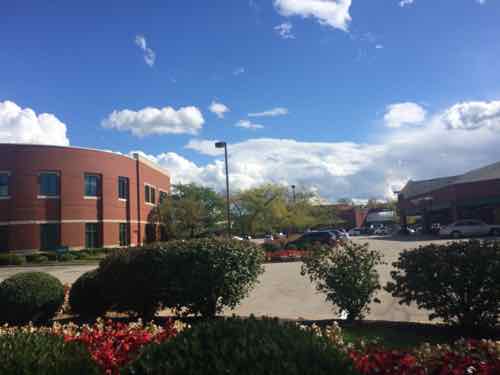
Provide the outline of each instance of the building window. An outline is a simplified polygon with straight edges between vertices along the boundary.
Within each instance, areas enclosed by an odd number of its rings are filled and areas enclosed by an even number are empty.
[[[98,223],[86,223],[85,226],[85,247],[88,249],[96,249],[100,247],[101,247],[101,234],[99,229],[100,227]]]
[[[60,188],[60,175],[56,172],[43,172],[39,174],[39,195],[46,197],[54,197],[59,196]]]
[[[92,174],[85,174],[85,196],[90,197],[97,197],[101,195],[101,177],[100,175]]]
[[[8,172],[0,172],[0,198],[9,196],[9,187],[10,173]]]
[[[163,191],[160,191],[159,194],[159,203],[161,204],[166,201],[167,197],[167,193]]]
[[[59,224],[41,224],[40,227],[40,236],[41,250],[54,250],[60,246]]]
[[[155,194],[156,193],[155,188],[149,185],[145,185],[145,200],[147,203],[154,204],[156,203]]]
[[[8,246],[9,246],[8,240],[9,238],[8,226],[0,226],[0,252],[5,252],[9,250]]]
[[[119,177],[118,180],[118,189],[119,199],[123,199],[127,200],[129,197],[129,179],[126,177]]]
[[[130,245],[130,227],[128,223],[120,223],[119,226],[119,232],[120,246],[124,247]]]

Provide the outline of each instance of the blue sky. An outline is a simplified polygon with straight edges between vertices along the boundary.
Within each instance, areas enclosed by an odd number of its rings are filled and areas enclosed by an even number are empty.
[[[125,153],[138,149],[170,170],[176,182],[194,181],[218,188],[223,187],[222,159],[211,146],[214,140],[227,140],[231,153],[232,186],[241,189],[269,182],[297,185],[314,190],[331,201],[344,196],[356,198],[389,197],[391,191],[410,179],[425,178],[457,173],[498,160],[500,121],[500,68],[500,2],[496,0],[405,0],[362,1],[358,0],[217,0],[121,1],[56,2],[18,1],[3,5],[0,17],[0,142],[49,143],[108,149]],[[212,103],[223,104],[229,111],[216,113],[209,111]]]

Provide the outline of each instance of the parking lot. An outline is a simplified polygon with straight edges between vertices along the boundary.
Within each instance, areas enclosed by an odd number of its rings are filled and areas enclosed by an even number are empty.
[[[308,279],[300,275],[301,262],[293,263],[277,263],[264,265],[266,270],[260,279],[260,283],[252,292],[250,296],[243,300],[240,306],[234,310],[227,310],[223,313],[229,315],[234,314],[246,316],[253,314],[257,316],[263,315],[294,319],[300,318],[311,319],[327,319],[339,317],[333,306],[324,300],[324,295],[318,293]],[[391,263],[395,261],[401,251],[432,243],[444,243],[448,240],[433,239],[418,237],[394,238],[390,237],[353,237],[354,241],[360,243],[368,243],[370,248],[379,250],[383,254],[386,264],[379,267],[382,285],[390,280]],[[427,313],[418,309],[414,306],[402,306],[387,293],[382,290],[379,295],[382,303],[371,305],[372,310],[367,318],[373,320],[427,322]],[[23,272],[29,270],[47,272],[57,277],[64,283],[70,283],[77,279],[79,275],[96,267],[91,265],[84,266],[54,266],[19,268],[9,267],[0,269],[0,281],[18,272]]]

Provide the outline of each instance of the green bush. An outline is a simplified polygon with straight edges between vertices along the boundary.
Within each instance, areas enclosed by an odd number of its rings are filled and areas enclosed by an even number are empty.
[[[53,317],[63,304],[64,300],[64,288],[60,281],[54,277],[48,274],[39,272],[27,272],[16,274],[0,283],[0,321],[11,324],[24,324],[32,321],[36,323],[41,322],[45,322]]]
[[[269,252],[276,252],[280,250],[281,249],[279,245],[272,243],[264,243],[262,246],[264,250],[264,251]]]
[[[469,328],[488,328],[497,325],[500,309],[500,242],[494,242],[471,240],[440,245],[432,244],[401,253],[397,262],[392,264],[397,270],[390,272],[394,281],[387,284],[386,289],[395,297],[400,299],[400,304],[409,304],[415,301],[419,308],[430,310],[429,319],[441,318],[444,322]]]
[[[56,261],[58,260],[58,256],[57,253],[53,252],[45,252],[40,254],[47,257],[49,261]]]
[[[102,288],[102,295],[106,305],[115,311],[134,312],[147,319],[152,318],[157,310],[161,307],[161,303],[167,298],[169,282],[168,277],[169,269],[165,263],[166,261],[165,251],[142,248],[135,249],[117,249],[100,262],[98,273]]]
[[[167,374],[244,375],[296,375],[309,374],[313,375],[356,374],[349,360],[324,338],[317,336],[311,332],[303,330],[291,323],[281,323],[276,320],[267,319],[259,320],[252,318],[244,320],[234,318],[226,320],[215,320],[201,323],[169,340],[160,344],[149,345],[122,373],[126,375]]]
[[[378,273],[376,267],[382,263],[380,252],[368,250],[368,244],[361,245],[348,241],[343,241],[332,247],[315,247],[308,256],[304,259],[301,274],[308,275],[311,281],[316,283],[317,290],[326,294],[326,298],[338,307],[340,311],[347,313],[348,320],[361,319],[370,311],[369,304],[372,302],[381,303],[375,296],[376,292],[381,289]]]
[[[184,309],[184,313],[213,317],[225,307],[235,308],[244,297],[248,295],[257,282],[259,276],[263,271],[264,253],[261,248],[247,241],[208,239],[194,239],[186,241],[172,241],[163,245],[166,272],[169,282],[167,299],[162,301],[164,305],[178,310]]]
[[[0,266],[11,265],[21,265],[25,263],[26,261],[25,257],[20,256],[15,254],[0,254]]]
[[[29,263],[43,263],[48,261],[49,260],[47,256],[40,253],[34,253],[36,254],[32,254],[26,255],[26,261]]]
[[[102,287],[99,279],[98,270],[92,270],[81,275],[71,287],[69,295],[69,302],[72,312],[84,317],[97,317],[103,315],[107,310],[109,306],[106,303],[102,295]]]
[[[95,363],[91,358],[86,348],[82,344],[74,342],[68,343],[61,337],[49,334],[18,332],[17,333],[0,335],[0,374],[5,375],[81,375],[98,375],[100,372]]]
[[[61,262],[67,262],[75,260],[76,256],[68,252],[64,253],[63,253],[58,256],[58,260]]]
[[[169,307],[189,313],[213,316],[225,306],[235,307],[243,297],[247,295],[256,282],[258,276],[263,270],[261,265],[264,255],[261,249],[247,241],[233,241],[209,239],[197,239],[186,241],[175,241],[162,244],[157,248],[124,249],[116,250],[100,263],[99,272],[104,299],[112,310],[135,312],[147,318],[152,316],[162,306]]]

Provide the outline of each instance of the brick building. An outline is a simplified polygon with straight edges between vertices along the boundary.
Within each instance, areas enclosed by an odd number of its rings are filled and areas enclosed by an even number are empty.
[[[103,151],[71,147],[32,145],[0,144],[0,251],[43,250],[65,246],[74,249],[141,245],[152,228],[148,221],[151,211],[170,191],[170,178],[168,173],[155,164],[137,154],[130,157]]]
[[[487,166],[470,171],[462,175],[418,181],[409,181],[405,187],[399,192],[398,201],[398,207],[400,214],[401,224],[406,226],[409,216],[421,216],[424,228],[428,229],[432,223],[448,224],[461,219],[480,219],[489,224],[500,224],[500,161]]]

